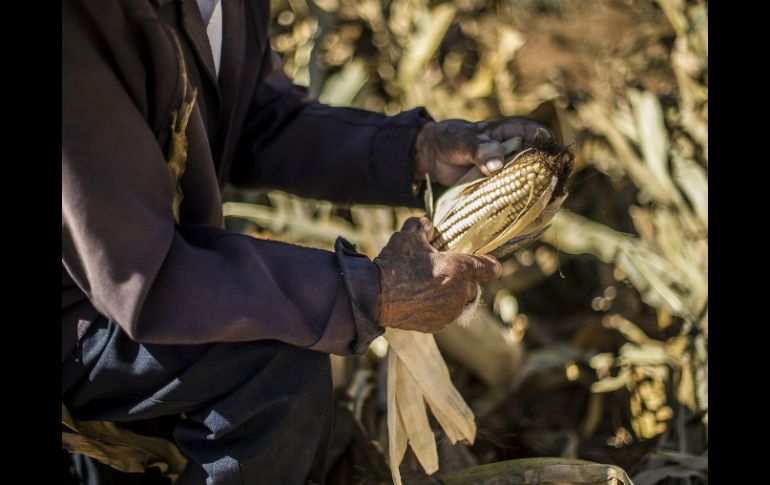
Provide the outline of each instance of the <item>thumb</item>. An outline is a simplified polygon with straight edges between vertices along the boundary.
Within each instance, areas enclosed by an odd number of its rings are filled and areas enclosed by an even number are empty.
[[[485,135],[480,135],[478,138],[479,142],[476,147],[473,159],[474,164],[479,168],[484,175],[489,176],[495,173],[503,167],[506,154],[506,150],[502,143],[492,139]]]
[[[432,235],[434,227],[432,223],[428,218],[423,216],[419,218],[413,217],[408,218],[404,223],[401,230],[408,232],[413,232],[427,241],[429,241]]]

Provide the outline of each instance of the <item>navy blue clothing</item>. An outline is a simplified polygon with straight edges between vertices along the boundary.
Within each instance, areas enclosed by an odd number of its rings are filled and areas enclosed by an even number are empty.
[[[93,323],[81,338],[78,348],[62,365],[62,394],[64,402],[75,420],[102,420],[125,423],[168,416],[180,416],[173,429],[173,439],[191,462],[180,484],[204,483],[202,478],[208,475],[207,483],[226,484],[303,484],[310,480],[320,484],[324,482],[331,429],[333,402],[329,354],[299,348],[276,341],[243,342],[190,345],[159,345],[138,343],[131,339],[114,323],[104,318]]]
[[[195,0],[71,0],[63,2],[62,42],[62,325],[82,329],[100,315],[114,321],[132,338],[143,343],[188,344],[273,339],[301,347],[342,355],[362,352],[382,330],[376,321],[379,286],[375,264],[353,251],[338,250],[336,254],[227,232],[223,224],[221,190],[227,183],[246,188],[275,187],[303,195],[343,202],[417,204],[411,192],[415,163],[413,149],[417,134],[429,117],[419,108],[392,117],[350,108],[331,108],[308,98],[304,89],[290,84],[268,43],[269,2],[265,0],[224,0],[222,61],[217,82],[207,36]],[[180,223],[175,224],[171,207],[175,189],[167,167],[166,152],[174,113],[194,87],[198,94],[186,132],[189,143],[181,187]]]

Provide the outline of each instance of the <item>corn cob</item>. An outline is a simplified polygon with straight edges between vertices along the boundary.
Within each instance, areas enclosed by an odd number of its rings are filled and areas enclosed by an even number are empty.
[[[435,231],[431,244],[439,250],[482,254],[489,253],[522,235],[535,236],[540,234],[544,225],[558,209],[566,194],[564,185],[572,167],[572,152],[552,146],[525,149],[512,157],[502,170],[489,177],[484,177],[477,171],[468,175],[439,199],[433,219]]]

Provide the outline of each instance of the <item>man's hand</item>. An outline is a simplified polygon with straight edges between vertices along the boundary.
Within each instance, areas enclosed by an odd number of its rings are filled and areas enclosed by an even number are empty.
[[[380,254],[374,261],[379,270],[380,288],[378,311],[378,321],[381,326],[432,333],[439,330],[456,319],[466,305],[476,298],[477,282],[495,280],[501,275],[501,265],[494,257],[439,252],[428,243],[433,227],[426,218],[409,218],[400,231],[394,234]]]
[[[451,120],[427,123],[419,133],[416,142],[416,159],[415,180],[424,180],[426,173],[430,175],[431,180],[447,187],[451,186],[465,174],[474,164],[487,176],[502,168],[506,154],[502,142],[517,137],[521,137],[522,146],[526,147],[539,139],[543,141],[553,140],[553,135],[543,126],[537,123],[515,118],[504,119],[474,123],[461,120]]]

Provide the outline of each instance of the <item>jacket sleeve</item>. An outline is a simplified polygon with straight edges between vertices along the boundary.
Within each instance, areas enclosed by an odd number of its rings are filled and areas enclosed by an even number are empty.
[[[304,196],[346,203],[372,203],[414,206],[421,205],[411,193],[415,164],[413,149],[418,132],[431,118],[422,107],[391,116],[352,108],[328,107],[309,98],[304,88],[292,84],[285,75],[278,56],[268,50],[263,61],[264,80],[255,89],[239,146],[234,159],[230,180],[233,185],[253,188],[267,186],[289,191]]]
[[[62,36],[62,265],[100,313],[116,322],[133,339],[148,343],[181,344],[272,339],[315,350],[341,354],[360,353],[382,330],[375,320],[378,287],[376,266],[340,239],[334,253],[232,234],[213,226],[174,223],[171,208],[173,190],[163,153],[145,118],[125,90],[105,43],[92,39],[92,24],[86,27],[64,7]]]

